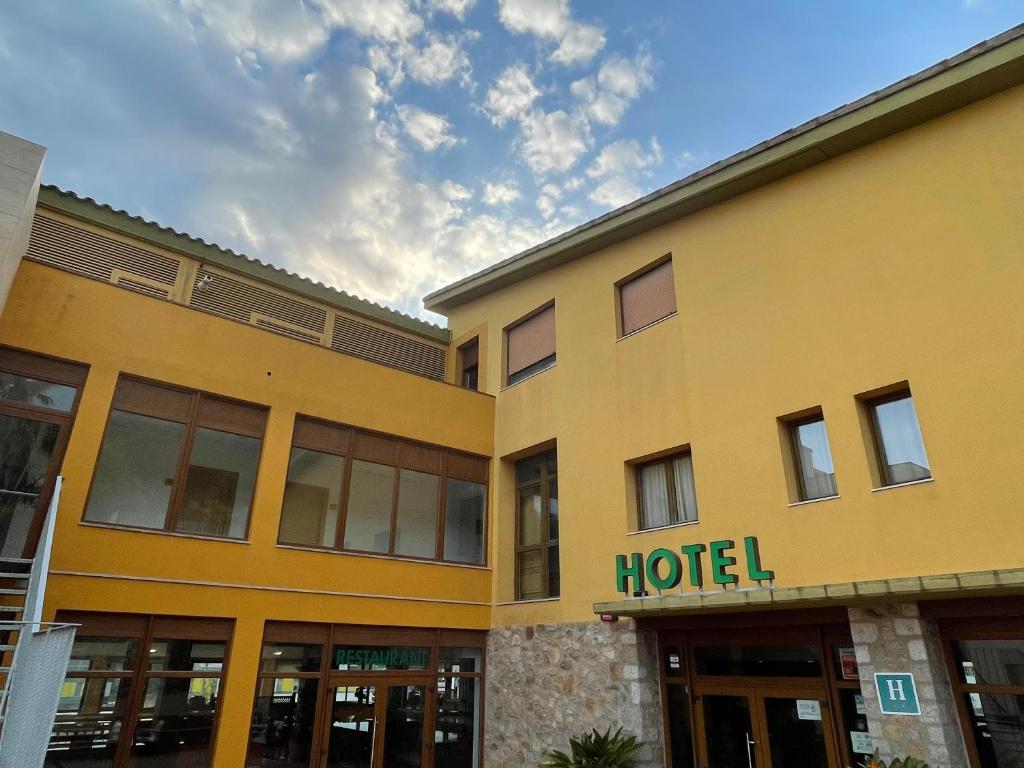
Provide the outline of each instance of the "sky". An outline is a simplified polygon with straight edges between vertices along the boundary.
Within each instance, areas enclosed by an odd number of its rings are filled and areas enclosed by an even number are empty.
[[[0,129],[48,147],[43,181],[441,325],[445,320],[422,309],[421,296],[851,100],[896,81],[1024,21],[1024,0],[719,0],[715,2],[624,0],[6,0],[0,4]]]

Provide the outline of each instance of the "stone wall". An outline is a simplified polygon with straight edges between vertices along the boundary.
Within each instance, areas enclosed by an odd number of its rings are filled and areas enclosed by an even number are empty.
[[[597,622],[549,625],[497,627],[489,633],[487,655],[485,741],[485,768],[536,768],[547,749],[568,749],[568,738],[596,728],[601,731],[620,728],[639,737],[646,745],[635,768],[660,768],[664,766],[661,711],[655,633],[638,630],[633,620],[623,619],[613,623]]]
[[[848,609],[870,733],[883,758],[909,755],[925,760],[931,768],[968,768],[967,756],[937,629],[933,621],[921,618],[916,603],[900,603]],[[914,674],[921,710],[921,716],[881,715],[873,675],[877,672],[908,672]]]

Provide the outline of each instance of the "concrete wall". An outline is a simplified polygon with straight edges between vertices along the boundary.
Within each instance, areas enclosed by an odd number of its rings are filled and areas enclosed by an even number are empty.
[[[27,248],[37,199],[45,148],[6,133],[0,132],[0,314],[4,307],[19,264]]]

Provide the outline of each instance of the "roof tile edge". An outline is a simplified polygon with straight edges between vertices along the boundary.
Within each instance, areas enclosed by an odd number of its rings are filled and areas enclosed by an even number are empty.
[[[447,345],[450,341],[450,330],[291,272],[190,235],[142,218],[53,185],[43,184],[40,188],[37,204],[179,253],[183,255],[264,281],[283,289]]]

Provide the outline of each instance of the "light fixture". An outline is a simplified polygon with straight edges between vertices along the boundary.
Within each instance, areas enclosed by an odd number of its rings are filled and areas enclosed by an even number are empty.
[[[153,653],[157,653],[157,649],[156,648],[152,648],[148,651],[152,654]]]
[[[276,656],[281,656],[283,652],[279,650],[277,651],[275,651],[273,655]]]

